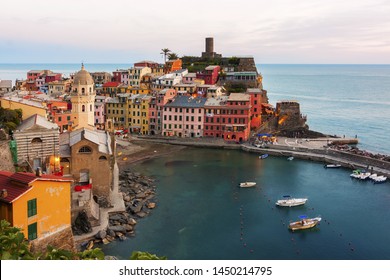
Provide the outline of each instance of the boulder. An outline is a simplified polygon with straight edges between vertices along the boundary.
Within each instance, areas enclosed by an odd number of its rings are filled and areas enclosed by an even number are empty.
[[[107,234],[106,230],[101,230],[94,236],[98,239],[104,239],[107,235]]]

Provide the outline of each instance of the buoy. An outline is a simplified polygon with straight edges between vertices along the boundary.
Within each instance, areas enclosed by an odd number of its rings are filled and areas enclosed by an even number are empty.
[[[245,243],[242,245],[245,247],[248,245]]]

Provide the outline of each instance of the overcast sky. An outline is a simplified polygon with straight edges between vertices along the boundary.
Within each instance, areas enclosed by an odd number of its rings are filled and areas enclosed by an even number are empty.
[[[66,0],[62,1],[42,0],[5,0],[1,2],[0,31],[0,63],[40,63],[83,62],[90,63],[132,63],[143,59],[163,62],[161,48],[168,48],[180,56],[185,55],[199,56],[205,47],[205,37],[214,37],[214,50],[224,56],[253,55],[258,63],[333,63],[390,64],[390,0],[217,0],[142,0],[138,1],[126,0],[107,1],[95,0]]]

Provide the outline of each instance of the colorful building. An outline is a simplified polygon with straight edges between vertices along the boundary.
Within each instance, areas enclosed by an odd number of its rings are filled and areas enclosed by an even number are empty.
[[[262,109],[263,104],[268,104],[268,102],[267,91],[257,88],[248,88],[246,92],[246,93],[250,95],[251,105],[251,117],[250,124],[251,130],[255,130],[261,126],[262,122],[262,117],[263,107]]]
[[[201,79],[205,81],[205,84],[212,85],[216,84],[218,81],[218,77],[220,69],[220,66],[209,66],[205,68],[205,70],[200,73],[197,73],[196,76],[197,79]]]
[[[164,68],[164,73],[169,73],[182,69],[182,61],[181,59],[177,59],[175,60],[170,60],[166,61]]]
[[[165,89],[160,91],[153,95],[150,101],[149,106],[149,131],[151,135],[156,135],[161,134],[162,130],[163,118],[163,112],[164,106],[174,98],[176,97],[177,93],[175,90],[171,89]]]
[[[25,236],[31,243],[33,251],[44,251],[48,245],[61,249],[73,250],[75,249],[71,227],[71,206],[70,195],[72,179],[58,176],[42,174],[41,172],[33,173],[25,173],[21,172],[13,173],[5,171],[0,171],[0,183],[1,187],[0,206],[0,218],[8,221],[14,227],[20,228]]]
[[[163,121],[163,127],[162,134],[163,136],[194,137],[203,137],[204,112],[204,106],[207,98],[197,97],[197,98],[186,96],[176,96],[172,101],[168,103],[164,106]]]
[[[214,98],[212,97],[207,99],[205,106],[204,129],[204,137],[223,138],[224,132],[224,124],[222,121],[222,110],[226,110],[225,109],[227,105],[228,96],[221,96]]]
[[[37,114],[46,118],[47,116],[47,107],[45,102],[43,101],[34,101],[29,99],[21,98],[15,96],[11,96],[9,97],[4,97],[0,98],[0,105],[2,108],[15,110],[16,109],[21,109],[22,111],[22,118],[23,120],[28,118],[36,114]]]
[[[250,134],[250,108],[251,110],[250,96],[244,93],[231,93],[228,98],[226,106],[221,112],[222,122],[224,126],[224,134],[223,136],[225,141],[234,142],[239,142],[248,141]]]

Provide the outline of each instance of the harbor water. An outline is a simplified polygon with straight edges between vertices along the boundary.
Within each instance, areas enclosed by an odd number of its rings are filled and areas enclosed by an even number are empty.
[[[350,178],[350,169],[325,169],[322,164],[295,159],[290,161],[283,157],[270,157],[259,160],[258,155],[237,150],[219,150],[196,148],[187,148],[179,152],[168,156],[146,161],[132,166],[133,170],[154,177],[157,185],[158,205],[146,218],[139,220],[136,229],[136,236],[121,242],[115,242],[102,246],[105,253],[127,260],[133,250],[147,251],[173,259],[356,259],[390,259],[390,244],[387,239],[390,229],[390,184],[374,184],[369,181],[358,181]],[[289,221],[299,220],[300,214],[312,217],[319,215],[323,218],[320,225],[312,229],[292,233],[287,229]],[[284,195],[309,198],[305,205],[291,208],[282,208],[274,206],[276,201]],[[239,183],[244,181],[254,181],[258,184],[252,188],[238,188]]]

